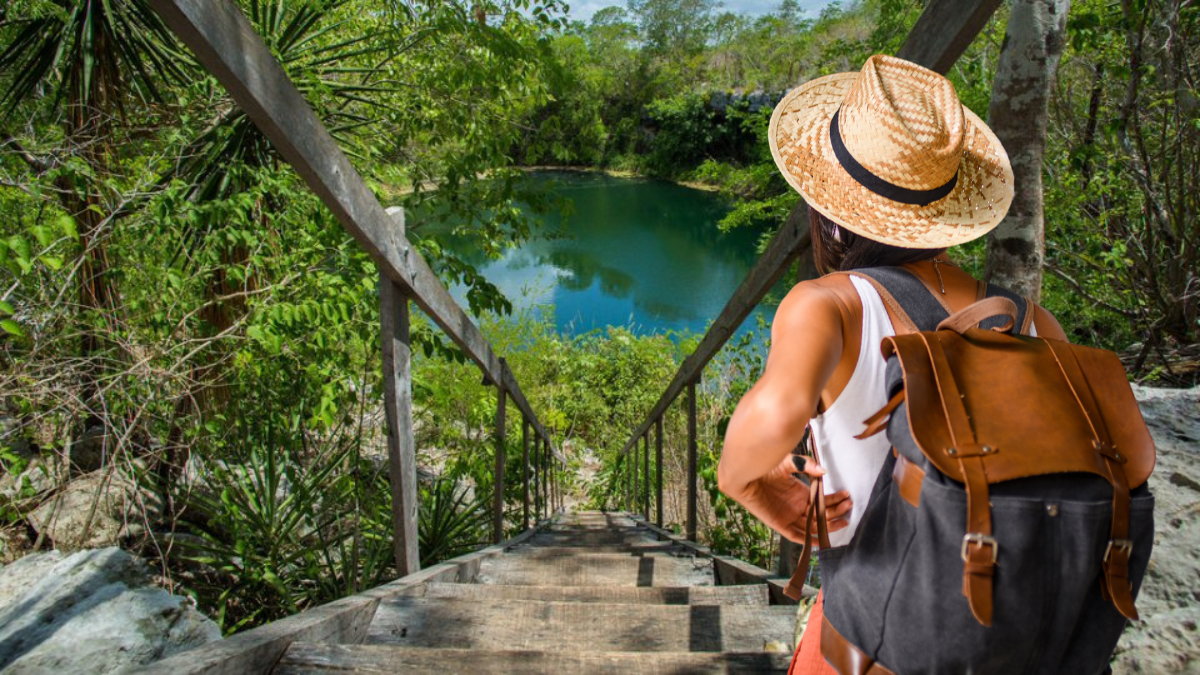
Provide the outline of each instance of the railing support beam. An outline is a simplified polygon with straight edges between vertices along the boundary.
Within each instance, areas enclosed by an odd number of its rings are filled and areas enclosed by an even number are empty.
[[[412,422],[411,361],[408,300],[396,283],[381,273],[379,282],[381,337],[385,415],[387,422],[389,473],[392,502],[393,546],[397,575],[402,577],[420,570],[417,532],[418,512],[415,447]],[[397,219],[403,227],[403,212]]]
[[[630,454],[630,473],[632,477],[632,489],[629,512],[633,513],[637,512],[640,499],[639,471],[640,459],[639,453],[636,451]]]
[[[493,543],[499,543],[504,540],[504,504],[506,453],[506,407],[507,399],[506,392],[502,384],[497,383],[497,404],[495,420],[495,455],[493,509]]]
[[[697,541],[697,473],[697,413],[696,384],[693,380],[687,384],[687,425],[688,433],[687,456],[687,536],[690,541]]]
[[[529,421],[523,419],[522,426],[522,488],[523,510],[523,531],[528,529],[530,525],[530,500],[529,485],[530,481],[529,462],[530,439],[529,436]]]
[[[645,519],[649,522],[652,516],[651,511],[651,497],[652,493],[651,482],[651,462],[650,439],[651,435],[648,429],[643,439],[643,471],[646,478],[643,493],[643,501],[642,512]]]
[[[656,523],[659,527],[663,526],[664,515],[663,502],[663,421],[661,416],[655,419],[656,442],[655,440],[656,472],[655,502],[656,506]]]

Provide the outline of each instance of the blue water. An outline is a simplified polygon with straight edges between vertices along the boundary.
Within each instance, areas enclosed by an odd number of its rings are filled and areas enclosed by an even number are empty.
[[[515,309],[533,308],[553,312],[555,326],[564,334],[577,334],[612,325],[626,327],[639,334],[687,331],[701,334],[722,309],[756,261],[755,235],[742,231],[721,234],[716,225],[729,208],[717,194],[660,181],[564,172],[534,174],[530,180],[545,181],[552,192],[573,202],[574,212],[565,218],[556,213],[542,217],[542,232],[562,232],[560,237],[535,238],[491,261],[453,237],[439,237],[441,244],[468,260],[513,303]],[[465,307],[465,288],[451,287],[451,294]],[[743,323],[743,331],[756,325],[754,314]],[[755,310],[770,319],[772,307]]]

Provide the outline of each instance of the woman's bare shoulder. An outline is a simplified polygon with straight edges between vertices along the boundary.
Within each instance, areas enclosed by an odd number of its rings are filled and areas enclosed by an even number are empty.
[[[781,325],[785,328],[807,326],[811,327],[814,321],[826,321],[839,324],[851,313],[855,311],[858,296],[847,274],[831,274],[819,278],[798,283],[790,290],[778,307],[773,325]]]

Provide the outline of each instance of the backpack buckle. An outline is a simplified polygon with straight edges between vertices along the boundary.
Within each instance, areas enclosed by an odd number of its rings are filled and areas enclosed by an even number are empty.
[[[968,533],[964,536],[961,548],[961,557],[964,562],[968,562],[968,555],[967,550],[969,544],[974,543],[982,546],[987,545],[992,547],[992,564],[996,564],[998,553],[998,542],[991,536],[979,533]]]
[[[1125,551],[1127,555],[1132,555],[1133,542],[1128,539],[1112,539],[1114,540],[1109,540],[1103,559],[1104,564],[1108,562],[1114,548]]]

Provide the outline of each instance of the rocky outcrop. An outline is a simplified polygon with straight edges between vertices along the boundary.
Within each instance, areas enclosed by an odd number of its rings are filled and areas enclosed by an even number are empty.
[[[1136,673],[1200,673],[1200,490],[1200,388],[1185,390],[1149,389],[1134,386],[1143,414],[1156,442],[1158,461],[1149,484],[1156,497],[1155,520],[1155,542],[1149,568],[1137,599],[1141,621],[1129,624],[1118,645],[1113,662],[1114,675],[1130,675]]]
[[[194,608],[189,600],[149,585],[149,573],[142,561],[117,548],[81,551],[68,556],[55,551],[27,556],[0,571],[0,668],[7,674],[111,673],[145,664],[220,638],[219,627]]]
[[[27,519],[36,531],[50,540],[58,548],[70,550],[111,546],[127,538],[140,536],[145,533],[147,523],[153,523],[161,518],[163,507],[162,499],[157,493],[143,488],[119,469],[94,472],[70,481],[53,497],[43,502],[28,515]]]

